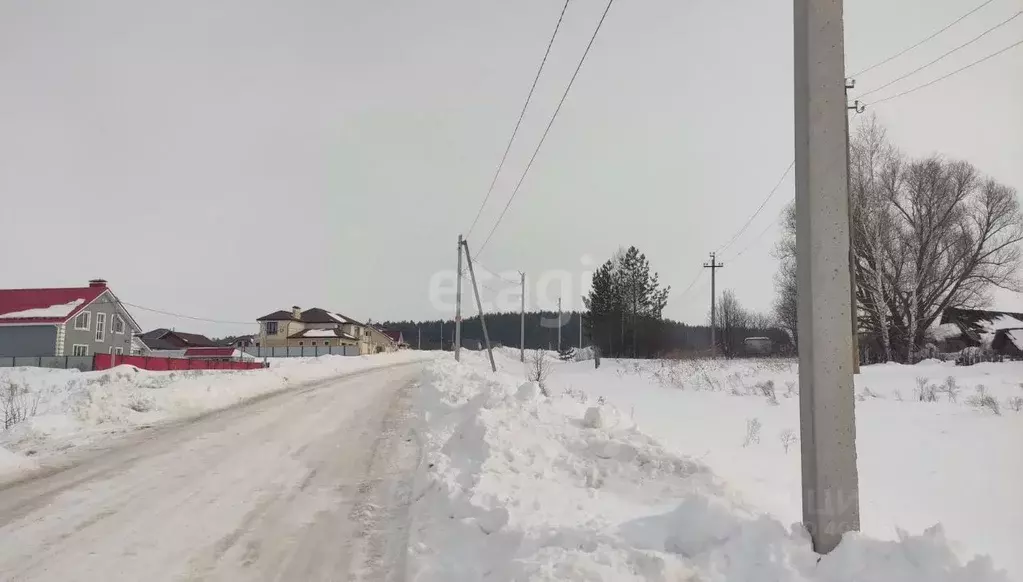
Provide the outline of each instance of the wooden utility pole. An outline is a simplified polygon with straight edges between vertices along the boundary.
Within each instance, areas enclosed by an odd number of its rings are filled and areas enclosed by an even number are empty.
[[[473,289],[476,301],[485,344],[488,354],[493,373],[497,371],[494,359],[481,301],[475,276],[471,256],[468,248],[467,241],[462,240],[462,243]]]
[[[711,344],[712,356],[716,358],[717,353],[716,332],[716,269],[723,268],[724,264],[716,262],[716,252],[710,252],[710,263],[704,263],[704,268],[711,268]]]
[[[454,353],[456,361],[460,361],[461,336],[461,313],[462,259],[463,237],[459,234],[457,247],[458,255],[457,260],[456,303],[454,349]]]
[[[417,326],[417,349],[420,350],[422,349],[421,328],[421,326]]]
[[[557,350],[560,354],[562,342],[562,322],[561,318],[562,312],[562,300],[559,296],[558,303],[558,311],[557,320],[558,324],[557,341]]]
[[[521,292],[520,323],[520,362],[524,362],[525,324],[525,276],[524,272],[520,272],[521,284]]]
[[[581,350],[583,347],[583,313],[581,309],[578,314],[579,322],[579,337],[578,348]]]
[[[852,341],[853,359],[853,374],[860,374],[860,369],[858,310],[858,305],[856,297],[855,250],[855,233],[852,220],[852,196],[850,164],[851,160],[850,133],[848,115],[845,115],[845,132],[847,159],[847,187],[849,202],[849,264],[850,280]],[[848,103],[848,90],[855,87],[855,79],[846,79],[845,83],[846,97],[846,109],[860,114],[865,108],[858,100],[851,104]]]
[[[850,291],[849,250],[849,218],[848,177],[848,155],[845,134],[847,119],[844,68],[843,0],[794,0],[794,60],[795,186],[796,192],[800,413],[803,522],[818,553],[828,553],[838,545],[845,532],[859,530],[858,476],[856,462]]]

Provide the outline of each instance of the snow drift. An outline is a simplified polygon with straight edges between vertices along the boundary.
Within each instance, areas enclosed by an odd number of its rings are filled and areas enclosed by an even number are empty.
[[[548,399],[511,373],[490,374],[479,354],[466,354],[461,365],[442,358],[429,365],[418,396],[422,417],[419,430],[423,455],[412,495],[409,579],[418,581],[485,580],[729,581],[752,580],[853,582],[920,581],[976,582],[1009,580],[986,556],[961,563],[938,525],[915,535],[900,531],[898,541],[883,541],[857,534],[849,535],[835,551],[822,558],[815,554],[801,528],[784,524],[754,508],[700,460],[674,454],[636,428],[631,416],[564,384]],[[518,366],[505,361],[500,367],[513,370]]]

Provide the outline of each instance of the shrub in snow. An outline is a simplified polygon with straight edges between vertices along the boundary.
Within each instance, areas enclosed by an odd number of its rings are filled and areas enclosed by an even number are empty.
[[[140,394],[134,393],[129,398],[129,400],[126,406],[133,411],[142,413],[150,411],[154,405],[151,401]]]
[[[786,389],[785,397],[790,397],[798,395],[798,390],[796,389],[797,383],[794,381],[786,381],[786,385],[787,391]]]
[[[793,429],[785,429],[780,433],[779,438],[781,442],[785,452],[788,453],[791,446],[798,440],[795,433]]]
[[[2,413],[5,430],[36,415],[40,398],[40,394],[29,395],[27,388],[4,378],[0,384],[0,413]]]
[[[746,437],[742,447],[747,447],[752,444],[760,444],[760,431],[762,426],[758,418],[747,419],[746,428]]]
[[[881,398],[879,394],[873,391],[869,387],[865,387],[858,396],[858,400],[863,401],[867,400],[868,398],[873,399]]]
[[[919,401],[924,402],[936,402],[937,400],[938,387],[932,384],[928,385],[928,378],[917,377],[916,380],[917,386],[916,393]]]
[[[987,393],[985,385],[978,385],[976,388],[976,395],[969,398],[967,403],[977,408],[990,410],[992,412],[996,415],[1000,415],[1000,406],[997,399]]]
[[[953,403],[957,402],[958,395],[961,389],[954,377],[948,376],[944,384],[941,386],[940,391],[946,395],[949,402]]]
[[[756,384],[756,388],[763,396],[767,398],[769,404],[775,405],[779,405],[775,392],[774,383],[771,379],[766,381]]]
[[[1009,403],[1010,408],[1016,412],[1020,412],[1023,411],[1023,397],[1018,396],[1010,398]]]
[[[533,352],[528,363],[527,376],[527,380],[536,382],[544,396],[551,396],[546,388],[546,380],[550,373],[551,369],[551,363],[548,359],[546,353],[542,350],[537,349]]]

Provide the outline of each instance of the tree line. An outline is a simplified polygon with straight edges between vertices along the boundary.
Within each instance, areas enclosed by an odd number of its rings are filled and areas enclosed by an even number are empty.
[[[593,273],[590,292],[584,298],[587,312],[565,312],[559,317],[554,311],[531,311],[525,313],[525,348],[558,349],[558,327],[561,327],[562,347],[577,347],[580,342],[580,317],[582,325],[582,346],[597,346],[605,357],[656,358],[676,352],[709,353],[711,348],[710,325],[691,325],[663,318],[671,287],[661,287],[657,273],[652,271],[648,259],[635,246],[618,251]],[[730,290],[722,294],[717,338],[719,352],[726,356],[744,356],[744,340],[749,337],[769,337],[782,353],[790,343],[785,331],[772,324],[768,317],[744,309]],[[401,331],[406,342],[414,348],[421,343],[423,349],[451,349],[454,342],[454,320],[427,321],[392,321],[381,324],[384,328]],[[486,321],[491,341],[496,345],[520,346],[520,314],[513,312],[487,314]],[[462,329],[463,347],[475,349],[484,342],[479,317],[463,318]]]

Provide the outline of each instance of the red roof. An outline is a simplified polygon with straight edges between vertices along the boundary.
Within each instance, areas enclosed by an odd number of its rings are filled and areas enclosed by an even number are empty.
[[[68,321],[108,289],[105,285],[77,288],[25,289],[0,290],[0,323],[39,324],[59,324]],[[31,310],[50,311],[47,315],[31,315],[22,313]],[[59,306],[68,306],[66,310],[61,310]]]
[[[403,340],[403,337],[401,331],[393,330],[381,330],[384,334],[395,342],[400,344]]]
[[[184,354],[185,357],[230,357],[235,355],[235,347],[197,347],[187,349]]]

